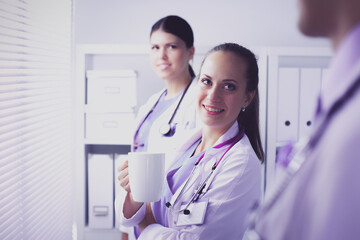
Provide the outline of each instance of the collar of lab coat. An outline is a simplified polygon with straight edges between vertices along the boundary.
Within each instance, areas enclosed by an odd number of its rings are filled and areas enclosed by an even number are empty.
[[[223,150],[229,146],[230,145],[226,145],[219,148],[213,148],[207,149],[203,158],[201,162],[200,161],[200,165],[204,166],[208,161],[213,161],[214,163],[219,160],[222,155],[223,154],[216,154],[220,151],[222,152]],[[233,138],[238,133],[239,129],[237,121],[235,121],[233,125],[216,141],[215,146],[228,140],[229,139]],[[198,131],[190,137],[180,149],[179,153],[175,159],[175,160],[180,158],[182,154],[184,154],[201,136],[201,131]],[[211,184],[212,181],[215,176],[215,172],[217,172],[217,168],[214,173],[208,180],[209,185],[208,183],[206,186],[203,192],[204,193],[205,193]],[[182,189],[185,182],[177,189],[177,192],[181,190]],[[172,196],[171,201],[173,201],[178,193],[176,193]],[[169,169],[171,170],[175,170],[174,165]],[[201,172],[205,170],[203,169],[202,168]],[[176,162],[172,164],[176,165]],[[193,184],[193,182],[189,184]],[[222,164],[223,162],[219,163]],[[198,174],[201,175],[201,173]]]
[[[224,142],[234,137],[235,137],[239,130],[238,123],[236,120],[231,127],[218,139],[214,145],[215,146]],[[213,159],[214,162],[218,161],[221,156],[222,155],[217,155],[215,159],[214,156],[215,155],[220,151],[224,151],[222,150],[226,148],[230,145],[226,145],[219,148],[216,148],[212,147],[206,150],[204,157],[204,159]]]
[[[202,129],[198,130],[188,138],[179,150],[179,151],[175,159],[179,159],[179,157],[183,155],[200,137],[201,139],[201,130]],[[232,138],[237,134],[239,130],[238,123],[236,120],[231,127],[216,141],[215,145],[217,145],[226,141]],[[216,154],[219,150],[220,149],[224,148],[226,146],[219,148],[215,149],[213,147],[207,150],[204,157],[208,158]]]

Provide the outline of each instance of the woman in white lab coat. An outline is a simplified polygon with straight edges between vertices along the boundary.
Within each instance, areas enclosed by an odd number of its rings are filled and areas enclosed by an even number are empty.
[[[158,76],[164,80],[165,84],[165,88],[150,97],[146,104],[139,108],[136,120],[132,151],[137,152],[165,152],[166,156],[166,168],[168,166],[181,143],[181,135],[187,135],[197,127],[196,121],[195,98],[195,92],[196,86],[195,74],[189,62],[193,57],[195,49],[193,45],[194,41],[193,32],[190,25],[185,20],[180,17],[171,15],[158,20],[152,27],[150,35],[150,41],[151,47],[150,56],[152,68]],[[131,233],[132,229],[119,228],[124,232],[128,231]],[[123,233],[123,240],[128,237]]]
[[[233,43],[226,43],[213,48],[204,60],[200,72],[196,105],[197,111],[203,124],[202,130],[190,138],[179,151],[176,160],[168,170],[161,200],[154,203],[139,203],[132,200],[127,173],[127,162],[123,166],[119,174],[120,184],[128,193],[124,201],[121,221],[122,225],[133,226],[137,225],[141,231],[138,239],[241,239],[246,229],[245,219],[252,205],[261,199],[261,163],[264,157],[260,138],[259,129],[258,68],[254,54],[245,48]]]
[[[166,88],[150,97],[147,103],[140,108],[137,116],[136,129],[133,142],[132,151],[139,152],[149,151],[154,152],[166,152],[167,163],[172,159],[171,154],[175,152],[181,142],[180,136],[186,134],[191,130],[196,128],[195,91],[196,86],[195,74],[189,62],[193,57],[195,49],[193,45],[194,39],[193,33],[190,25],[183,19],[177,16],[170,15],[159,20],[152,26],[150,37],[151,50],[150,55],[152,67],[156,74],[165,81]]]

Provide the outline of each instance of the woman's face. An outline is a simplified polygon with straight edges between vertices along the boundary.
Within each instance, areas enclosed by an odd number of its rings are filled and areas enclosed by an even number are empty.
[[[193,57],[194,51],[194,47],[187,48],[184,41],[178,37],[172,34],[165,32],[161,30],[158,30],[153,32],[150,39],[151,49],[150,58],[152,67],[156,74],[161,78],[167,80],[175,79],[181,77],[189,75],[188,64],[189,60]]]
[[[220,131],[223,133],[235,122],[242,108],[248,106],[254,95],[254,93],[246,93],[246,80],[245,75],[247,66],[244,60],[230,52],[216,51],[207,56],[201,68],[199,80],[199,89],[197,101],[197,110],[204,125]]]

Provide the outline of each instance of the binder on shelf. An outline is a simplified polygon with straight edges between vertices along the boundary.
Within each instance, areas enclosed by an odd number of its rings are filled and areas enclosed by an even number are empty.
[[[299,93],[299,89],[300,73],[299,68],[284,68],[279,68],[278,84],[277,117],[277,143],[281,143],[289,141],[298,141],[298,129]]]
[[[300,76],[301,76],[300,81],[300,96],[299,119],[299,138],[308,136],[312,130],[314,117],[316,109],[317,103],[317,99],[321,90],[321,68],[302,68]]]
[[[109,229],[113,228],[114,217],[113,212],[114,212],[113,201],[114,198],[113,193],[114,192],[113,187],[113,154],[88,154],[88,203],[89,201],[88,210],[89,222],[88,224],[90,228],[105,229]]]

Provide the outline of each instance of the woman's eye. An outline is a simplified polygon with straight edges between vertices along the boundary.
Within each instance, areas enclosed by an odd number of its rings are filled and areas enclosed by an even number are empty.
[[[169,48],[172,49],[176,49],[178,47],[175,45],[169,45]]]
[[[153,50],[158,50],[159,48],[159,47],[155,45],[150,48]]]
[[[211,85],[211,81],[208,79],[202,79],[201,82],[205,85]]]
[[[226,84],[225,87],[226,90],[228,90],[232,91],[236,89],[235,85],[231,84]]]

